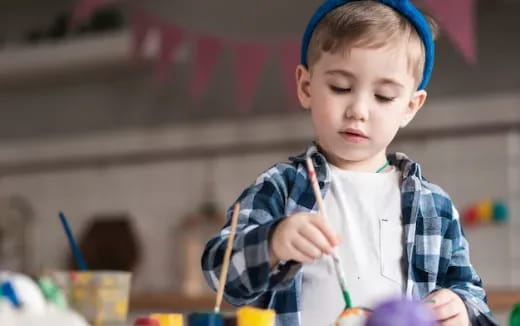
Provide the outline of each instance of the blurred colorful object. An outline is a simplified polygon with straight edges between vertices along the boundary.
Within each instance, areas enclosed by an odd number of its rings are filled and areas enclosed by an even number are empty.
[[[193,312],[188,315],[188,326],[223,326],[223,316],[219,313],[210,312],[206,313],[197,312]]]
[[[3,296],[7,298],[12,303],[15,308],[20,308],[20,307],[29,312],[39,314],[46,310],[46,301],[37,284],[29,277],[19,273],[1,272],[0,275],[0,286],[2,289]]]
[[[335,326],[364,326],[367,319],[370,314],[370,311],[363,308],[349,308],[342,312],[342,313],[337,320]]]
[[[46,300],[53,303],[57,306],[65,310],[68,306],[67,300],[64,294],[50,278],[45,275],[38,280],[38,284]]]
[[[16,292],[13,287],[11,282],[7,281],[0,284],[0,290],[2,294],[3,299],[4,298],[11,303],[13,307],[17,308],[21,308],[21,304]]]
[[[131,273],[114,271],[83,272],[75,271],[56,271],[51,273],[51,277],[65,294],[71,307],[78,311],[90,321],[98,324],[102,323],[125,322],[127,317],[131,275]]]
[[[511,313],[510,318],[509,325],[512,326],[520,326],[520,302],[516,304]]]
[[[159,321],[155,318],[147,317],[143,317],[139,318],[135,321],[134,326],[161,326]]]
[[[182,314],[153,314],[149,316],[151,317],[149,318],[155,319],[159,321],[160,326],[183,326],[184,319]]]
[[[50,301],[46,301],[46,298],[36,283],[29,277],[23,274],[8,272],[0,272],[0,325],[19,326],[35,325],[42,326],[54,326],[58,325],[77,326],[88,326],[87,321],[80,315],[74,311],[61,307]]]
[[[438,325],[432,310],[430,309],[423,303],[415,301],[405,300],[399,298],[387,301],[377,306],[370,315],[365,326],[392,326],[396,325],[403,326],[433,326]]]
[[[237,318],[239,326],[275,326],[275,310],[265,310],[252,307],[242,307],[237,310]]]
[[[478,225],[496,223],[502,223],[508,221],[508,210],[507,206],[504,202],[500,201],[494,201],[490,199],[485,199],[474,204],[469,207],[464,211],[463,216],[463,222],[468,225]]]

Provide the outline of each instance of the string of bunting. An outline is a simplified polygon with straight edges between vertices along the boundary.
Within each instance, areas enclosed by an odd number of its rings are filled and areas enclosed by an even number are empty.
[[[297,102],[294,77],[294,70],[299,61],[299,38],[282,42],[270,42],[263,40],[237,41],[221,36],[197,33],[185,29],[172,22],[168,22],[145,10],[134,6],[131,13],[130,18],[133,40],[131,52],[134,57],[142,56],[143,46],[152,31],[158,32],[160,43],[155,66],[155,73],[157,80],[161,83],[166,82],[172,73],[173,60],[181,45],[187,42],[192,44],[194,64],[189,92],[191,98],[195,103],[200,102],[203,97],[223,51],[232,51],[234,59],[234,67],[236,92],[236,103],[238,110],[249,111],[253,104],[253,99],[261,76],[268,61],[274,56],[280,60],[281,77],[286,90],[289,101],[288,107],[293,109],[297,107]],[[477,63],[476,42],[476,5],[475,0],[417,0],[418,5],[425,8],[432,13],[439,22],[441,27],[469,64]],[[80,0],[74,10],[72,24],[79,25],[87,20],[96,10],[121,0]]]

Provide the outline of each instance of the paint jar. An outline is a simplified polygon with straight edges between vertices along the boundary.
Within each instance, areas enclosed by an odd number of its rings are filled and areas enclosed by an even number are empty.
[[[193,312],[195,313],[190,313],[188,316],[188,326],[223,326],[223,318],[221,314],[213,313],[209,313]]]
[[[150,317],[158,320],[160,324],[160,326],[183,326],[183,315],[181,314],[151,314]]]
[[[275,310],[267,310],[251,307],[244,307],[237,310],[237,314],[238,326],[275,326]]]
[[[134,326],[161,326],[159,320],[155,319],[157,318],[146,317],[142,317],[140,318],[139,318],[135,321]]]

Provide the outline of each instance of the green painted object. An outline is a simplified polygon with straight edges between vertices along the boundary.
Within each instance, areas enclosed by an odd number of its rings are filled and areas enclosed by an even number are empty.
[[[511,313],[510,318],[509,325],[512,326],[520,326],[520,302],[514,306],[514,307]]]
[[[66,309],[68,306],[67,300],[64,294],[50,278],[46,277],[42,277],[38,280],[38,284],[46,300],[52,303],[61,308]]]

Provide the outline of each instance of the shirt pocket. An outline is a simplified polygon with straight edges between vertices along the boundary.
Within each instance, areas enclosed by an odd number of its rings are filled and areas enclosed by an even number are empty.
[[[403,253],[403,227],[400,220],[391,220],[384,218],[379,219],[380,233],[380,252],[381,274],[385,277],[402,285],[403,279],[402,261]]]

